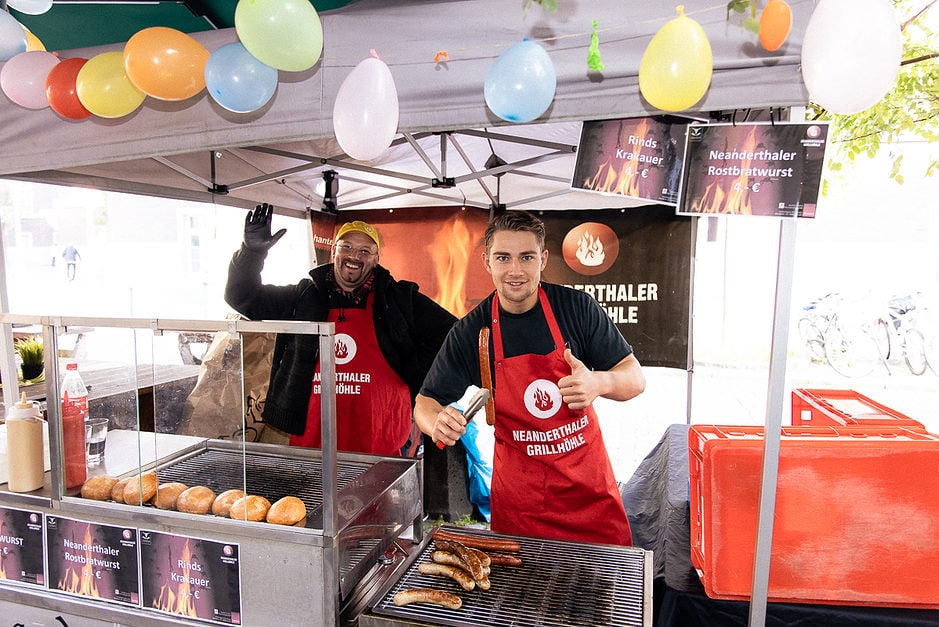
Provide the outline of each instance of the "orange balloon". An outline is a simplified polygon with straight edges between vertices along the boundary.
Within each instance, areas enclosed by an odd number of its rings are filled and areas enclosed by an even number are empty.
[[[792,20],[791,10],[785,0],[769,0],[760,17],[759,24],[759,40],[766,51],[774,51],[780,48],[786,40],[790,32]]]
[[[127,41],[123,52],[125,72],[132,83],[144,93],[158,99],[172,101],[183,100],[196,95],[205,88],[204,70],[210,55],[209,51],[191,36],[175,29],[164,27],[151,27],[139,31]]]

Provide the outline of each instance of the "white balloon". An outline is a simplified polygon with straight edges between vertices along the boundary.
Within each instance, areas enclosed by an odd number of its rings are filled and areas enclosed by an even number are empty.
[[[9,7],[25,14],[36,15],[43,14],[50,10],[53,4],[53,0],[8,0],[7,3]]]
[[[355,159],[366,161],[374,159],[383,153],[390,145],[397,131],[399,112],[398,97],[393,77],[387,65],[377,58],[371,57],[359,63],[344,80],[337,93],[333,114],[333,122],[336,139],[344,152]]]
[[[900,66],[902,47],[900,28],[891,0],[820,0],[808,23],[802,46],[802,69],[803,79],[813,102],[836,114],[853,114],[864,110],[879,102],[894,85]]]

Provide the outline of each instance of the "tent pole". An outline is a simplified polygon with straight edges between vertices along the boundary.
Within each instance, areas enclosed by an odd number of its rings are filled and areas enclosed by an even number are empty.
[[[765,626],[774,514],[776,502],[783,404],[786,379],[788,332],[790,324],[792,281],[793,277],[797,218],[785,218],[780,220],[780,229],[772,345],[770,361],[767,404],[757,537],[755,548],[749,620],[751,626]]]
[[[2,397],[7,412],[11,411],[18,398],[19,394],[15,360],[12,325],[4,322],[0,327],[0,340],[2,340],[2,349],[0,353],[3,357],[0,367],[0,377],[4,383]],[[0,236],[0,278],[4,279],[0,283],[0,312],[9,313],[9,303],[8,298],[5,247],[2,236]]]

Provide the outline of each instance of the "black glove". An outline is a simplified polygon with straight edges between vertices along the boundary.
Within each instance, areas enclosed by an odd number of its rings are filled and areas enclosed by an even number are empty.
[[[244,244],[246,248],[255,252],[266,253],[286,232],[285,228],[272,235],[271,228],[273,213],[273,205],[264,203],[256,206],[253,211],[249,211],[245,219]]]

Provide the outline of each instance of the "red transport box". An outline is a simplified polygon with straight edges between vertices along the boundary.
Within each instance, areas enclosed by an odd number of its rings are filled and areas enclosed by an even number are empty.
[[[829,427],[782,427],[768,594],[769,601],[939,609],[939,577],[935,574],[939,553],[939,435],[897,427],[875,426]],[[764,432],[763,426],[691,425],[689,435],[691,559],[711,598],[745,600],[750,598],[758,519]]]
[[[792,426],[817,426],[821,425],[842,426],[889,425],[922,431],[926,431],[924,425],[918,421],[873,400],[853,390],[796,388],[791,391]]]

